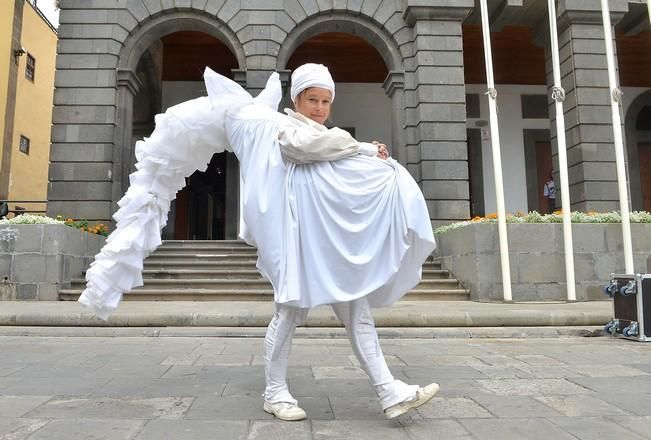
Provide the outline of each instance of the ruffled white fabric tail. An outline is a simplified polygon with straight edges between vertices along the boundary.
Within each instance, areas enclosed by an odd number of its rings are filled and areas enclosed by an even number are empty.
[[[204,75],[209,97],[202,97],[176,105],[155,117],[155,129],[150,137],[136,143],[135,150],[137,162],[135,172],[130,175],[130,188],[118,203],[119,209],[113,216],[116,221],[116,227],[86,273],[87,286],[78,301],[88,307],[100,318],[104,320],[117,308],[124,292],[143,285],[142,274],[143,260],[161,244],[161,230],[166,224],[171,201],[176,197],[176,193],[185,186],[185,178],[198,169],[204,170],[214,154],[230,149],[224,126],[225,112],[234,111],[253,101],[252,96],[236,83],[207,68]]]

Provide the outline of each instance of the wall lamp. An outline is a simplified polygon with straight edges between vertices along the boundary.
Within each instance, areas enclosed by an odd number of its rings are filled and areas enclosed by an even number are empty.
[[[18,49],[14,49],[13,53],[14,55],[16,65],[17,64],[19,63],[19,57],[25,54],[26,52],[26,50],[22,47]]]

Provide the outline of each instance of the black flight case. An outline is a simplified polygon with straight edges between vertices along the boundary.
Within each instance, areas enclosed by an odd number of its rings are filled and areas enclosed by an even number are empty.
[[[645,342],[651,342],[651,274],[612,274],[610,283],[605,288],[605,293],[613,299],[613,320],[603,329],[614,336],[621,336],[633,340]]]

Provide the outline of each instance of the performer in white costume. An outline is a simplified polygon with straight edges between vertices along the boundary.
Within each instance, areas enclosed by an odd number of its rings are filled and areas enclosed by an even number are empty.
[[[359,142],[343,130],[324,127],[335,92],[333,80],[324,65],[307,64],[296,69],[292,76],[291,96],[297,110],[284,115],[276,111],[282,95],[278,74],[272,74],[265,89],[255,99],[234,82],[207,69],[205,75],[209,98],[200,98],[175,106],[156,118],[156,128],[149,139],[136,143],[137,171],[130,176],[131,186],[119,203],[116,228],[87,272],[87,288],[78,299],[104,320],[118,306],[122,293],[142,284],[142,260],[161,243],[160,232],[166,221],[170,202],[192,172],[205,167],[214,153],[232,149],[239,159],[242,179],[242,238],[258,250],[257,267],[274,288],[275,312],[265,337],[265,410],[284,420],[301,420],[307,416],[290,393],[285,379],[293,331],[304,321],[309,308],[328,303],[345,325],[355,354],[367,373],[388,418],[396,417],[428,401],[438,390],[437,383],[421,388],[393,379],[379,345],[370,308],[390,305],[419,283],[422,265],[435,247],[429,216],[421,191],[407,171],[388,155],[385,145]]]

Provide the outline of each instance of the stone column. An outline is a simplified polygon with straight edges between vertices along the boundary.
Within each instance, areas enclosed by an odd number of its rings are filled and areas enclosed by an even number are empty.
[[[573,210],[586,211],[607,211],[620,209],[618,195],[608,77],[600,0],[560,0],[558,6],[558,22],[561,80],[566,96],[564,106],[571,206]],[[621,19],[628,8],[626,0],[610,0],[611,18],[613,25]],[[555,163],[557,164],[557,146],[555,126],[555,107],[550,100],[550,112],[552,132],[552,145]],[[550,89],[553,84],[551,73],[551,60],[548,60],[548,82]]]
[[[406,21],[413,29],[413,56],[405,60],[405,84],[407,147],[407,167],[420,184],[426,199],[433,225],[469,218],[470,212],[466,134],[466,120],[462,33],[462,22],[474,5],[473,0],[460,0],[453,2],[442,0],[407,0],[404,15]]]
[[[127,190],[129,186],[129,176],[132,163],[133,119],[133,102],[134,98],[138,93],[142,85],[135,72],[131,70],[121,69],[118,72],[118,103],[116,125],[117,126],[113,159],[113,176],[112,199],[113,201],[112,212],[117,211],[117,202]]]
[[[392,101],[391,126],[392,130],[391,145],[389,146],[391,154],[401,165],[406,165],[407,161],[407,154],[405,142],[405,112],[404,89],[404,73],[395,71],[390,71],[383,84],[383,88]]]

